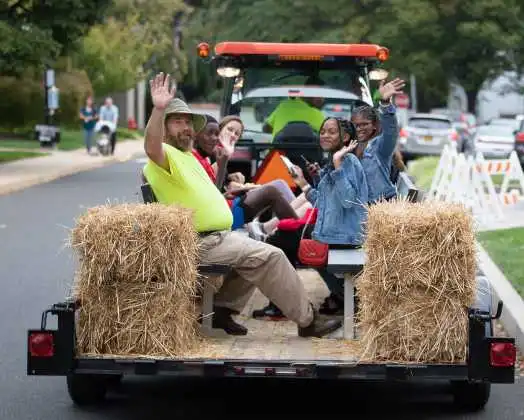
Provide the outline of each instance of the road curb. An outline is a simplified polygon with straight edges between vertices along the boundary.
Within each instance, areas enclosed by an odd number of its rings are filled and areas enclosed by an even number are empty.
[[[46,175],[36,175],[34,176],[9,185],[0,187],[0,196],[5,195],[28,188],[33,186],[47,183],[55,180],[82,172],[100,168],[113,163],[120,163],[131,160],[136,156],[141,155],[141,152],[134,152],[124,157],[113,156],[100,161],[89,162],[72,167]]]
[[[503,309],[500,321],[510,336],[515,337],[516,344],[520,352],[524,352],[524,301],[513,287],[509,281],[481,245],[477,242],[477,250],[481,269],[488,279],[492,287],[492,291],[495,305],[500,299],[503,303]]]

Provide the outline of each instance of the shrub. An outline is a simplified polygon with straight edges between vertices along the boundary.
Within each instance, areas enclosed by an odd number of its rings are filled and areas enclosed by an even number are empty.
[[[31,131],[35,124],[44,123],[44,94],[42,81],[32,77],[27,76],[20,78],[0,76],[0,85],[0,127],[15,131],[26,130]],[[56,85],[60,89],[59,100],[60,109],[55,113],[54,121],[62,126],[73,127],[80,127],[78,113],[86,98],[92,91],[90,80],[84,71],[75,70],[71,72],[56,73]]]

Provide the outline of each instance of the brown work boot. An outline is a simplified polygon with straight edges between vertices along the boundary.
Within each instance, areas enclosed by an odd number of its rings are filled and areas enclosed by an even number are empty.
[[[232,316],[236,311],[232,310],[228,308],[220,307],[215,306],[212,324],[213,328],[218,329],[223,329],[227,334],[234,335],[246,335],[248,331],[247,328],[237,323],[233,320]]]
[[[342,327],[342,320],[322,320],[318,318],[318,313],[313,309],[314,313],[314,317],[312,322],[309,326],[305,327],[298,327],[298,335],[301,337],[314,337],[319,338],[331,333]]]

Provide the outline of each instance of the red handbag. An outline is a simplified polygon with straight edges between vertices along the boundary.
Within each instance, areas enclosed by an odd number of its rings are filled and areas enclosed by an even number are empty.
[[[303,264],[308,266],[317,267],[321,267],[327,265],[329,247],[328,244],[321,243],[315,240],[311,239],[301,239],[299,244],[298,255],[298,260]]]
[[[299,244],[297,259],[304,265],[315,267],[321,267],[327,265],[329,245],[317,241],[312,239],[304,239],[305,230],[310,223],[312,216],[316,217],[319,210],[310,212],[308,220],[304,226]]]

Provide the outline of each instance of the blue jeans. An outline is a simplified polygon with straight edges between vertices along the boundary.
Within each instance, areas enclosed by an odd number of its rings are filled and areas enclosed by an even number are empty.
[[[94,135],[94,128],[90,129],[84,129],[84,140],[86,148],[87,151],[89,152],[91,148]]]
[[[245,223],[244,210],[241,206],[241,199],[242,198],[238,197],[233,201],[233,206],[231,210],[233,215],[233,224],[231,230],[236,230],[242,228]]]

